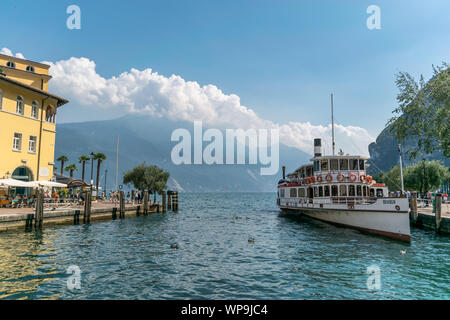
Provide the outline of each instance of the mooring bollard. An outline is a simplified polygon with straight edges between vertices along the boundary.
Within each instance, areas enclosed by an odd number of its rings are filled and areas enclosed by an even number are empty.
[[[92,190],[90,190],[86,192],[85,199],[84,214],[83,219],[83,223],[85,224],[89,224],[90,222],[91,213],[92,197]]]
[[[112,218],[113,220],[117,219],[117,207],[113,207],[112,212]]]
[[[417,192],[413,192],[411,195],[411,209],[413,216],[413,221],[416,222],[418,218],[418,211],[417,196]]]
[[[144,215],[148,215],[149,201],[149,195],[148,191],[145,191],[144,194],[144,207],[143,212],[144,210]]]
[[[164,191],[162,194],[162,212],[165,213],[166,211],[166,194]]]
[[[32,228],[33,221],[34,215],[35,214],[28,214],[27,217],[25,229],[26,231],[30,231]]]
[[[174,191],[172,193],[172,210],[175,212],[179,211],[178,210],[178,192]]]
[[[80,210],[75,210],[74,217],[74,225],[78,225],[79,223]]]
[[[441,222],[442,216],[441,218],[442,202],[442,195],[441,193],[437,193],[435,197],[435,226],[436,232],[440,233],[440,228]]]
[[[43,191],[38,189],[37,194],[35,213],[35,229],[41,229],[43,224],[43,200],[44,202],[43,195]]]
[[[139,216],[140,214],[140,206],[138,205],[136,209],[136,215]]]
[[[120,203],[119,210],[119,216],[122,220],[125,216],[125,203],[124,191],[120,191],[119,194],[119,199]]]
[[[172,210],[173,206],[172,205],[172,192],[173,191],[169,190],[167,192],[167,210]]]

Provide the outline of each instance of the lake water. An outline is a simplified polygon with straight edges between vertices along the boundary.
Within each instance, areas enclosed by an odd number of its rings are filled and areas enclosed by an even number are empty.
[[[180,213],[157,214],[94,223],[89,225],[44,227],[43,232],[0,232],[0,298],[5,299],[439,299],[450,299],[450,237],[439,236],[431,231],[412,229],[412,241],[411,245],[364,234],[354,230],[339,228],[303,217],[295,218],[282,216],[276,208],[276,193],[203,193],[199,194],[180,194]],[[369,290],[367,286],[367,266],[379,266],[381,289]],[[67,283],[70,275],[65,272],[71,266],[76,266],[81,270],[80,289],[69,289]],[[178,243],[178,250],[169,246]]]

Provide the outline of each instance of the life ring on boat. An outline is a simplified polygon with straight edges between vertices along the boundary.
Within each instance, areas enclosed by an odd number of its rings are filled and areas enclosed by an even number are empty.
[[[311,176],[311,181],[312,183],[316,182],[316,178],[313,176]]]
[[[371,183],[373,179],[372,180],[372,176],[368,175],[366,178],[366,181],[370,184]]]
[[[345,176],[342,174],[338,174],[337,179],[339,182],[343,182],[345,180]]]
[[[358,177],[354,174],[350,174],[349,178],[351,182],[355,182],[357,178]]]
[[[360,180],[362,183],[366,180],[366,176],[364,175],[360,175]]]
[[[317,182],[321,183],[323,180],[322,176],[317,176]]]
[[[325,179],[327,182],[331,182],[332,180],[332,175],[331,174],[327,174],[325,178]]]

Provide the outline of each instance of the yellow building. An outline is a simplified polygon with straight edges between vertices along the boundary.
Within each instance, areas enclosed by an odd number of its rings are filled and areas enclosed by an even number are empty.
[[[48,65],[0,54],[0,178],[11,178],[25,181],[44,180],[51,180],[53,176],[55,137],[55,121],[58,108],[67,103],[66,99],[57,96],[48,92],[48,85],[51,77],[48,73],[50,66]]]

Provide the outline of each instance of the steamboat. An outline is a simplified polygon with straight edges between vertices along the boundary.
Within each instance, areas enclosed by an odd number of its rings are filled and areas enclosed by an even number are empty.
[[[286,175],[284,165],[282,178],[278,183],[278,189],[277,204],[283,213],[291,213],[309,216],[311,218],[340,226],[354,228],[365,232],[403,241],[410,243],[409,205],[408,199],[403,194],[399,197],[389,196],[388,188],[383,184],[377,183],[371,176],[366,173],[368,157],[345,155],[341,152],[334,156],[334,125],[332,119],[333,144],[333,155],[326,156],[322,154],[322,139],[314,139],[314,157],[310,159],[311,163],[303,165],[293,172]]]

